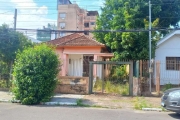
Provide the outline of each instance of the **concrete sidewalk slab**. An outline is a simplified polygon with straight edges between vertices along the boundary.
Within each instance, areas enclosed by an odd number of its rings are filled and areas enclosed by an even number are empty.
[[[77,105],[77,100],[85,98],[84,97],[84,95],[80,95],[68,94],[56,94],[56,96],[55,94],[49,102],[46,102],[41,104],[50,105]],[[0,102],[20,102],[18,101],[12,101],[14,96],[13,95],[11,92],[5,91],[0,91]]]
[[[84,97],[84,95],[80,95],[68,94],[55,94],[57,95],[53,96],[51,100],[49,101],[51,102],[46,102],[43,104],[48,105],[77,105],[77,100],[85,98]]]
[[[13,98],[14,97],[12,93],[7,91],[0,91],[0,102],[10,102]]]

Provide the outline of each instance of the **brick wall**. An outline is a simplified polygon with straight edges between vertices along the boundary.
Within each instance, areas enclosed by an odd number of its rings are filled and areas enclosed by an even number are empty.
[[[88,94],[88,87],[89,77],[74,77],[64,76],[60,76],[59,78],[59,82],[56,89],[55,88],[55,93],[71,94]]]

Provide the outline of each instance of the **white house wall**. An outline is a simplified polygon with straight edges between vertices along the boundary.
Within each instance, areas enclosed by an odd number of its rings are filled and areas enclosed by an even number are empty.
[[[68,76],[75,76],[82,77],[83,69],[83,55],[79,55],[79,54],[74,55],[70,54],[69,56],[68,71]]]
[[[180,84],[180,71],[170,70],[166,70],[166,57],[180,57],[180,37],[177,36],[179,35],[175,35],[172,37],[168,39],[170,40],[167,40],[158,46],[156,50],[155,57],[155,61],[160,61],[161,65],[160,63],[160,84],[163,85],[169,83],[176,84]],[[155,72],[156,74],[156,71]]]

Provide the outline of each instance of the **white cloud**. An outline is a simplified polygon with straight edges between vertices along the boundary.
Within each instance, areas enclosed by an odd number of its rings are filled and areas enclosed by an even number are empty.
[[[5,23],[10,25],[11,28],[13,26],[14,16],[14,10],[16,7],[18,11],[17,14],[17,28],[24,28],[33,29],[42,28],[42,27],[47,25],[47,23],[51,23],[56,24],[56,19],[48,19],[47,16],[48,12],[48,8],[46,6],[42,6],[38,7],[36,3],[32,0],[11,0],[8,2],[5,3],[12,6],[13,6],[13,10],[12,8],[9,9],[10,12],[3,14],[1,14],[2,13],[7,12],[8,10],[4,10],[0,8],[0,20],[0,24],[1,24]]]
[[[58,20],[54,19],[51,19],[47,18],[48,10],[49,9],[45,6],[37,6],[37,4],[32,0],[12,0],[8,1],[3,0],[4,4],[4,6],[12,6],[8,8],[10,9],[9,10],[5,10],[2,8],[0,8],[0,25],[4,24],[3,23],[7,24],[12,28],[14,25],[14,10],[16,7],[18,11],[17,14],[17,22],[16,27],[18,28],[35,29],[42,28],[43,26],[47,26],[48,23],[57,24],[56,21]],[[35,33],[30,32],[35,38]],[[29,31],[28,33],[30,33]]]
[[[32,0],[11,0],[9,1],[17,7],[17,8],[24,7],[35,7],[38,5]]]

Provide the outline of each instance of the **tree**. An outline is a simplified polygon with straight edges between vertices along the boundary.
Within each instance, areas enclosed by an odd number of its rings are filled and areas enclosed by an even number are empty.
[[[149,25],[148,16],[149,18],[149,7],[148,0],[133,0],[135,1],[129,0],[105,0],[105,5],[102,9],[102,13],[97,20],[96,26],[97,24],[96,30],[121,30],[142,29],[148,29]],[[118,32],[114,33],[94,33],[96,39],[100,42],[105,44],[115,55],[114,60],[125,59],[148,59],[149,44],[148,41],[148,32]],[[165,0],[151,0],[153,4],[152,7],[152,27],[155,28],[168,28],[171,26],[178,26],[178,22],[180,18],[179,12],[176,11],[180,11],[180,4],[178,4],[180,0],[173,0],[169,1]],[[154,53],[156,46],[157,37],[165,35],[169,31],[160,31],[156,32],[152,32],[152,56],[154,56]]]
[[[14,67],[14,71],[13,74],[15,79],[13,81],[14,88],[13,89],[16,99],[20,100],[22,104],[37,104],[41,102],[43,102],[50,99],[56,86],[57,81],[56,77],[59,71],[59,62],[58,57],[52,48],[44,44],[40,44],[42,45],[38,45],[33,48],[28,48],[24,50],[22,51],[24,52],[18,52],[15,63]]]
[[[5,25],[0,26],[0,64],[1,64],[5,65],[4,68],[0,67],[0,71],[5,71],[8,73],[2,73],[8,75],[9,74],[11,70],[10,70],[15,58],[16,54],[16,53],[18,50],[22,51],[25,47],[32,46],[33,46],[32,42],[25,37],[22,33],[14,31],[14,30],[9,29],[8,25],[4,24]],[[9,78],[10,77],[6,77],[7,81]],[[1,66],[3,65],[0,65]]]

